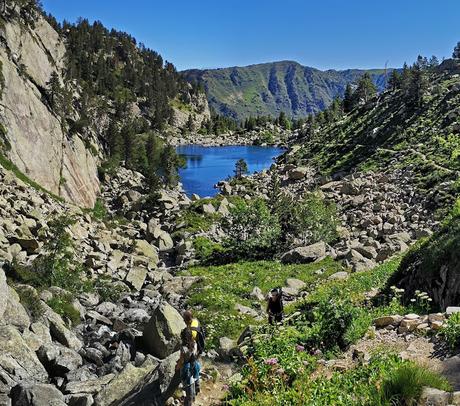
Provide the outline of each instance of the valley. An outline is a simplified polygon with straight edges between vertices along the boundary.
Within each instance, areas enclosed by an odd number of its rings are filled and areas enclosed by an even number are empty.
[[[205,406],[307,405],[326,406],[460,405],[460,293],[459,226],[460,44],[452,57],[441,62],[421,57],[401,69],[321,71],[292,62],[276,62],[240,68],[179,71],[128,33],[107,29],[98,21],[59,22],[35,1],[8,0],[1,4],[0,27],[0,406],[171,406],[184,404],[185,379],[177,361],[183,356],[184,310],[191,310],[207,334],[201,357],[201,390],[193,404]],[[267,300],[273,288],[278,288],[284,303],[282,323],[267,323]]]

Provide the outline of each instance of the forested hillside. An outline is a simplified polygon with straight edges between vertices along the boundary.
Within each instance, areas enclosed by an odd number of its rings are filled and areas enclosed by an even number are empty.
[[[340,71],[331,70],[325,71],[303,66],[295,62],[289,61],[284,61],[246,66],[219,69],[191,70],[181,72],[190,83],[198,82],[205,87],[210,106],[219,113],[238,120],[243,120],[251,116],[278,116],[282,111],[288,116],[296,119],[304,117],[308,114],[324,110],[336,97],[343,97],[347,84],[356,82],[365,71],[356,69]],[[385,86],[386,76],[383,69],[366,71],[371,74],[373,80],[381,91]]]

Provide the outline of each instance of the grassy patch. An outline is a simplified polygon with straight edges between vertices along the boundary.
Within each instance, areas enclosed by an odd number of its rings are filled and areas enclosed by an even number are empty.
[[[203,281],[194,286],[190,292],[189,304],[197,310],[198,316],[208,330],[209,343],[216,344],[221,336],[236,338],[248,324],[254,324],[254,319],[249,316],[242,315],[233,308],[237,303],[247,306],[261,307],[260,303],[249,298],[250,293],[256,285],[264,292],[268,292],[271,288],[284,285],[287,278],[297,278],[306,282],[309,288],[329,275],[342,269],[341,265],[328,258],[319,263],[304,265],[283,265],[279,262],[271,261],[243,262],[220,266],[200,267],[191,268],[184,273],[201,277]],[[320,274],[315,271],[324,270]]]
[[[286,385],[278,365],[268,368],[262,382],[260,375],[249,375],[240,386],[233,387],[232,394],[234,398],[228,402],[233,406],[284,405],[301,406],[305,405],[326,406],[370,406],[415,405],[421,393],[423,386],[429,386],[448,391],[450,387],[442,377],[412,362],[402,360],[395,354],[376,353],[368,364],[360,365],[343,372],[335,372],[329,379],[321,376],[312,379],[308,368],[299,369],[297,377],[291,385]],[[255,389],[251,392],[247,392],[241,389],[245,384]],[[258,387],[261,383],[266,390],[261,392]]]

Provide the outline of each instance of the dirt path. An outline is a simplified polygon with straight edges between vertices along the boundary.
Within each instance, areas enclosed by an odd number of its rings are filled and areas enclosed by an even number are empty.
[[[225,397],[228,391],[228,380],[235,372],[230,364],[209,362],[205,360],[203,364],[201,391],[196,400],[193,406],[216,406],[221,404],[221,402]]]

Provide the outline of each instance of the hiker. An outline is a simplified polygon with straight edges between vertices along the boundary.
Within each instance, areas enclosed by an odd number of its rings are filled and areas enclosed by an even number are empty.
[[[269,324],[274,324],[274,321],[278,323],[282,321],[283,317],[283,311],[282,292],[281,288],[276,288],[271,290],[267,303],[267,307],[268,319]]]
[[[199,356],[204,350],[204,334],[197,319],[193,317],[193,313],[189,310],[184,312],[183,318],[186,324],[186,328],[183,329],[181,333],[181,347],[180,358],[178,362],[177,369],[180,369],[182,382],[186,395],[184,405],[188,406],[192,405],[196,395],[200,392],[200,374],[201,366],[198,360]]]

